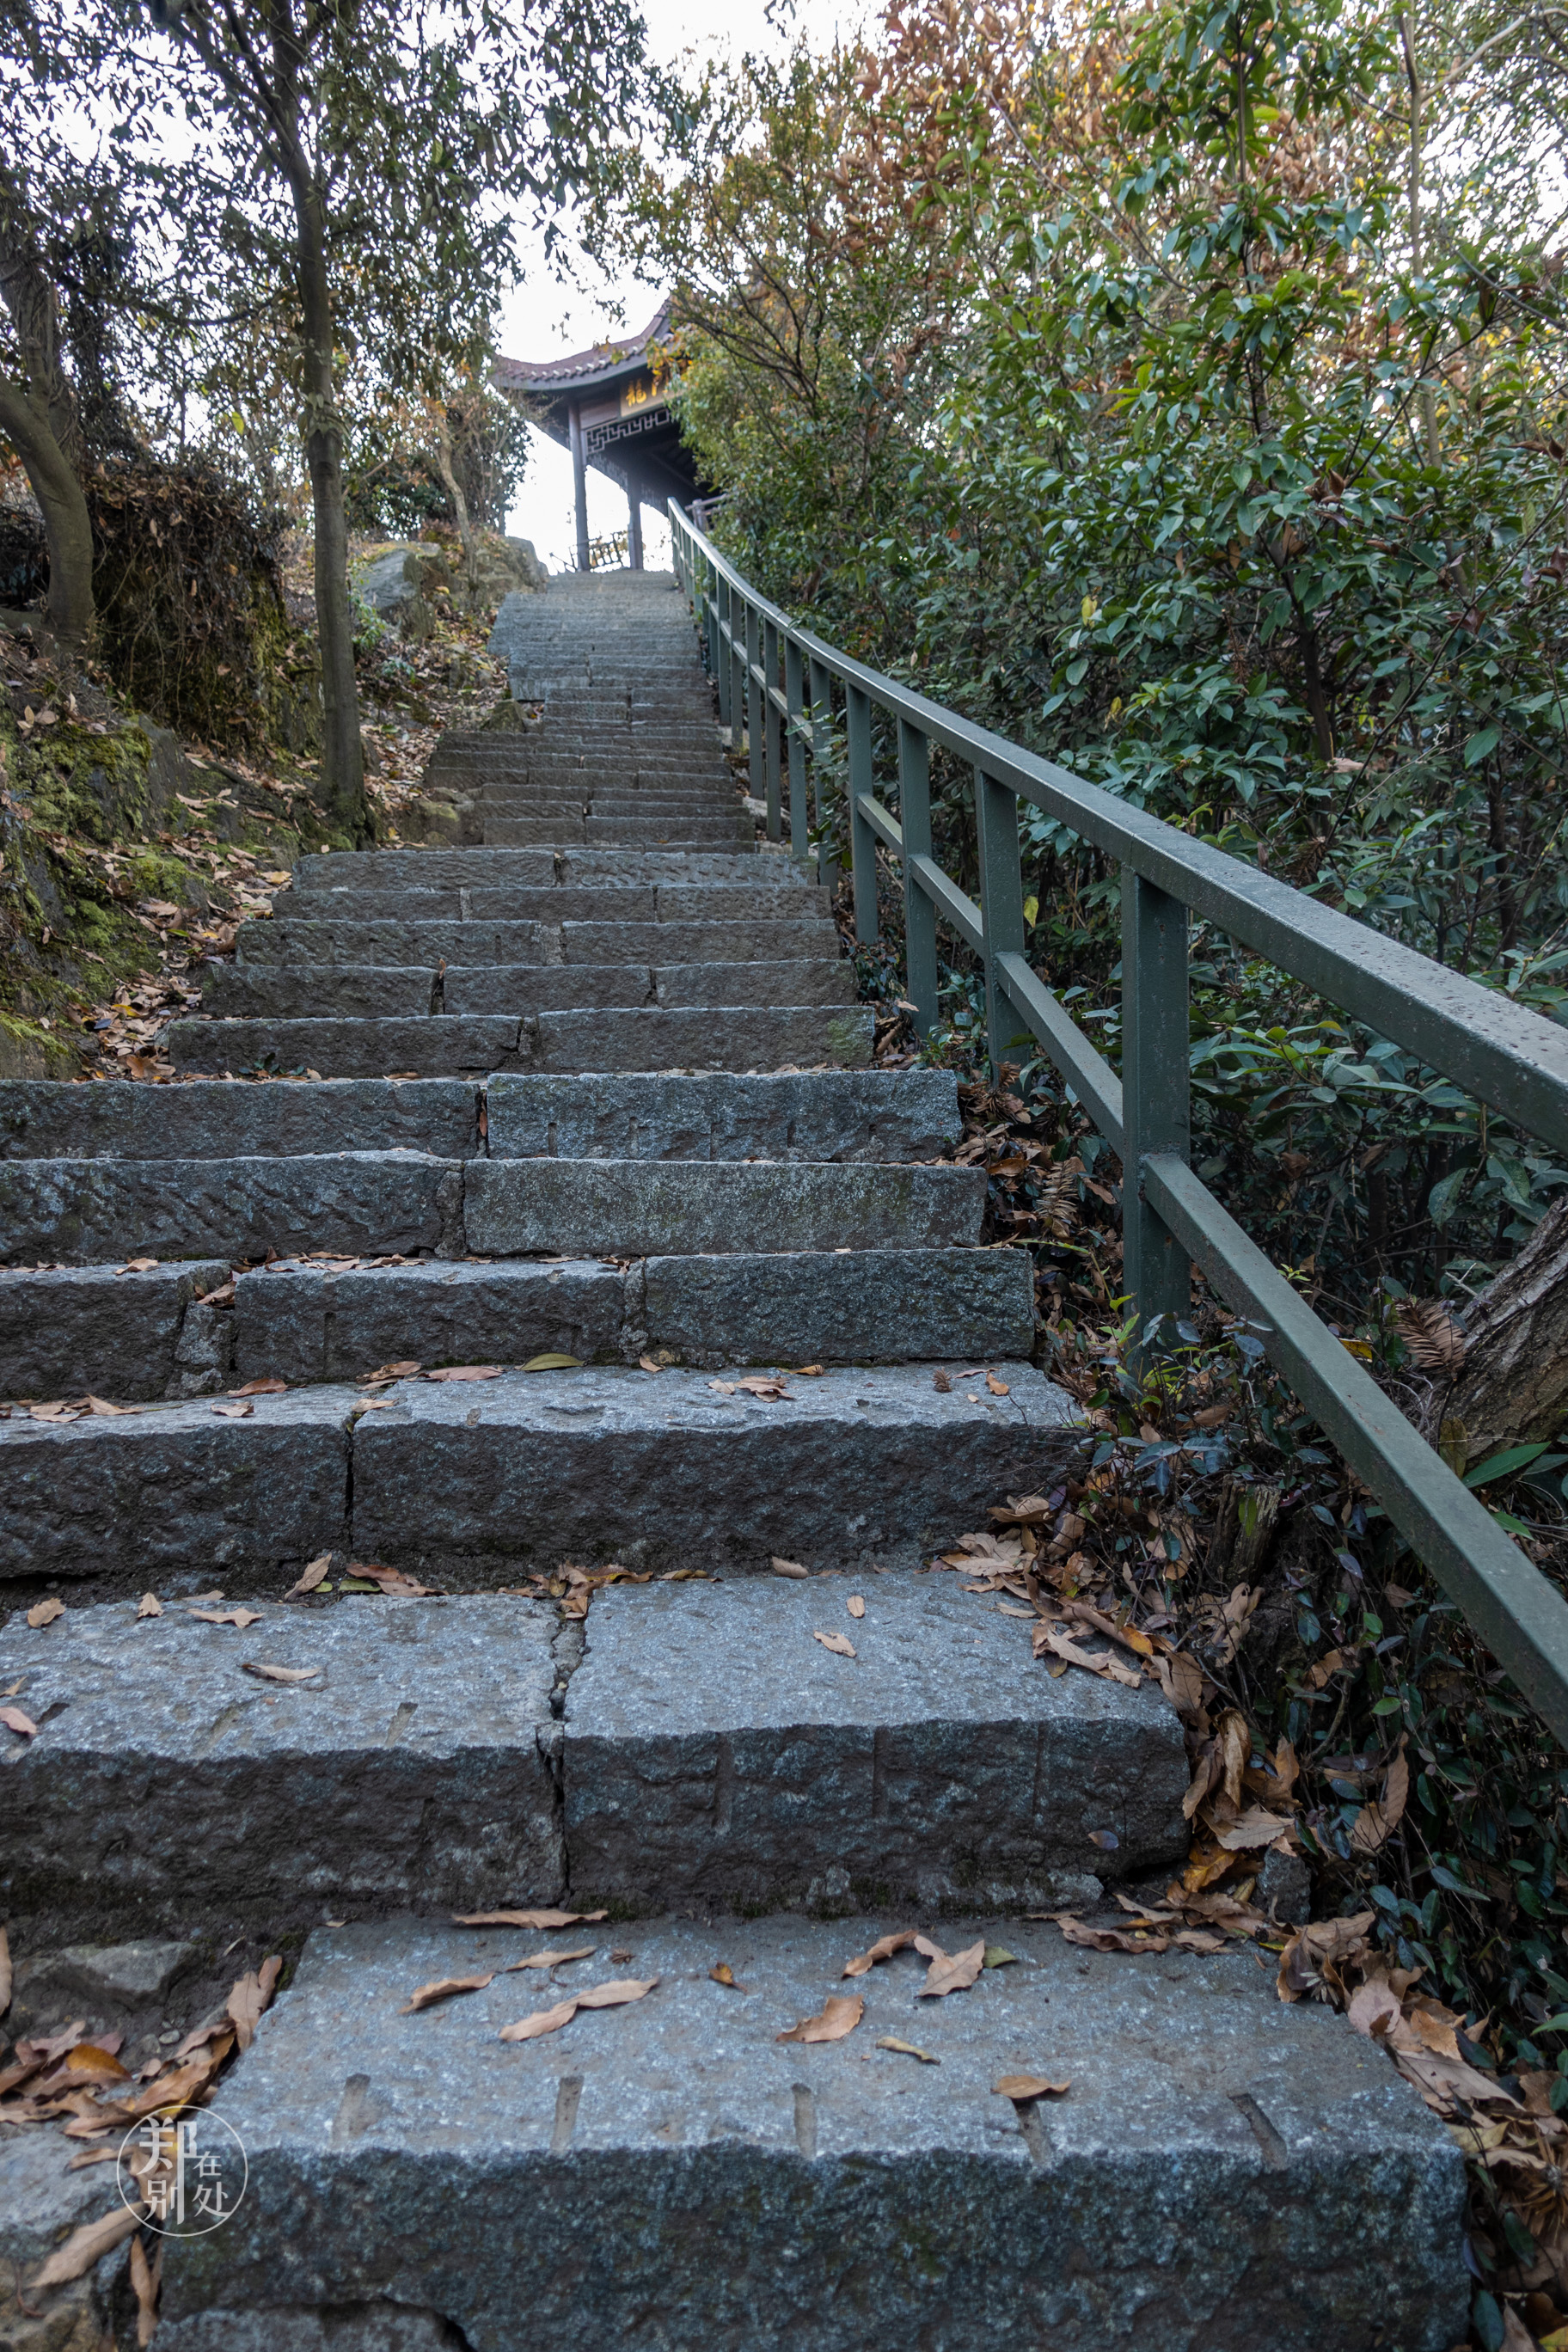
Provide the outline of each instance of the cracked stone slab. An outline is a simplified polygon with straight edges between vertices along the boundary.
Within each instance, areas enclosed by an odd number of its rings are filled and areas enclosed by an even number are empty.
[[[240,1378],[279,1377],[293,1382],[354,1379],[388,1362],[412,1359],[426,1367],[479,1361],[525,1361],[533,1355],[560,1351],[585,1360],[621,1359],[626,1276],[618,1268],[582,1260],[561,1263],[444,1264],[342,1270],[283,1262],[238,1276],[235,1294],[236,1363]]]
[[[423,1077],[483,1072],[519,1065],[521,1023],[517,1017],[447,1017],[426,1014],[421,1017],[184,1018],[169,1024],[166,1049],[176,1066],[195,1072],[242,1069],[275,1063],[286,1068],[313,1068],[323,1077],[378,1077],[395,1069]]]
[[[637,1567],[765,1567],[772,1554],[833,1567],[872,1558],[905,1562],[978,1525],[999,1494],[1043,1490],[1076,1459],[1078,1422],[1071,1400],[1030,1365],[1001,1364],[1009,1396],[934,1391],[929,1364],[827,1371],[775,1402],[717,1390],[705,1373],[595,1367],[574,1372],[512,1373],[478,1386],[404,1381],[354,1432],[354,1540],[363,1556],[492,1578],[525,1565],[620,1559]]]
[[[284,965],[348,965],[395,966],[473,963],[548,964],[561,961],[559,926],[546,922],[513,921],[477,923],[450,919],[424,920],[354,919],[346,915],[325,920],[276,917],[269,922],[243,926],[236,940],[236,965],[241,970]],[[595,957],[595,961],[618,961],[614,957]],[[630,951],[633,960],[645,951],[634,948]]]
[[[217,1159],[413,1150],[447,1160],[468,1157],[482,1150],[478,1129],[479,1094],[473,1082],[437,1078],[401,1082],[381,1076],[278,1085],[205,1079],[156,1087],[121,1079],[78,1087],[53,1080],[0,1081],[0,1159]]]
[[[636,1256],[755,1250],[763,1240],[774,1251],[960,1246],[978,1244],[984,1202],[985,1172],[942,1164],[879,1166],[721,1161],[570,1160],[547,1158],[471,1162],[464,1193],[464,1229],[472,1250],[500,1256],[551,1250],[576,1255],[613,1251]]]
[[[73,1610],[37,1631],[17,1617],[0,1630],[0,1664],[40,1727],[36,1740],[6,1749],[0,1773],[0,1881],[16,1910],[115,1899],[128,1916],[188,1917],[194,1909],[258,1914],[337,1901],[409,1906],[492,1907],[507,1900],[554,1900],[563,1882],[554,1780],[540,1739],[552,1727],[553,1608],[510,1595],[410,1601],[346,1595],[322,1606],[261,1602],[259,1622],[241,1629],[200,1622],[171,1600],[162,1618],[138,1620],[132,1600]],[[246,1673],[246,1663],[315,1669],[308,1684],[278,1684]]]
[[[647,1908],[801,1905],[813,1881],[836,1872],[868,1908],[908,1898],[930,1906],[981,1901],[1015,1907],[1082,1899],[1086,1882],[1180,1864],[1189,1843],[1181,1805],[1190,1774],[1179,1720],[1152,1685],[1135,1692],[1078,1672],[1054,1680],[1032,1656],[1027,1629],[939,1572],[789,1581],[774,1577],[607,1589],[595,1596],[586,1623],[586,1652],[566,1691],[563,1817],[572,1885],[582,1895]],[[832,1653],[816,1636],[822,1631],[848,1638],[854,1656]],[[846,1607],[851,1591],[864,1603],[859,1618]],[[1091,1841],[1110,1832],[1110,1852]]]
[[[1281,2005],[1252,1951],[1149,1959],[1073,1951],[1049,1926],[935,1923],[900,1915],[887,1926],[933,1926],[950,1949],[981,1935],[1001,1938],[1017,1958],[940,2002],[917,1998],[924,1967],[907,1953],[858,1983],[867,2013],[845,2042],[781,2045],[780,2030],[817,2011],[873,1925],[677,1923],[582,1933],[602,1948],[551,1986],[499,1975],[488,1989],[410,2018],[397,2013],[418,1983],[499,1966],[544,1939],[401,1923],[320,1930],[216,2101],[250,2159],[250,2193],[226,2229],[167,2247],[160,2352],[318,2352],[328,2312],[439,2314],[468,2352],[580,2352],[584,2344],[686,2352],[784,2344],[809,2352],[956,2352],[1003,2343],[1104,2352],[1142,2341],[1173,2352],[1314,2352],[1363,2342],[1373,2318],[1408,2352],[1443,2352],[1463,2335],[1469,2289],[1459,2260],[1463,2160],[1442,2126],[1370,2042],[1316,2004]],[[506,2045],[498,2031],[583,1984],[626,1974],[659,1981],[641,2001],[576,2016],[559,2034]],[[1037,2070],[1071,2079],[1066,2097],[1018,2108],[991,2089],[1004,2074]],[[928,2048],[935,2066],[875,2045],[886,2034]],[[710,1980],[722,1958],[738,1987]]]
[[[962,1132],[956,1079],[951,1072],[912,1070],[905,1073],[813,1071],[763,1074],[603,1074],[591,1076],[499,1073],[488,1088],[489,1145],[496,1159],[638,1160],[913,1162],[938,1160]]]
[[[919,1248],[651,1257],[643,1265],[637,1317],[650,1345],[668,1349],[685,1362],[875,1362],[882,1360],[961,1358],[970,1361],[1026,1356],[1035,1337],[1034,1265],[1026,1251],[1000,1248]]]
[[[121,1418],[46,1423],[22,1417],[0,1423],[0,1580],[157,1575],[174,1570],[277,1570],[347,1541],[350,1418],[360,1400],[353,1391],[329,1388],[254,1399],[251,1414],[237,1420],[217,1416],[206,1401],[142,1408]]]
[[[81,1264],[145,1255],[161,1258],[244,1257],[327,1248],[355,1255],[409,1254],[454,1246],[460,1225],[462,1164],[405,1150],[388,1151],[200,1159],[0,1160],[0,1226],[12,1256]]]
[[[115,1401],[162,1398],[175,1380],[187,1307],[228,1279],[227,1259],[153,1266],[134,1272],[101,1265],[34,1272],[0,1268],[0,1398],[56,1399],[87,1391]]]

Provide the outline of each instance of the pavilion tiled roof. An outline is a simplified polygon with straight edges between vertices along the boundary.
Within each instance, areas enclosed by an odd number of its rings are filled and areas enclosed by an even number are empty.
[[[668,333],[671,305],[666,297],[641,334],[619,341],[605,341],[588,350],[552,360],[538,362],[500,357],[495,363],[494,378],[500,387],[562,384],[610,373],[641,359],[647,347]]]

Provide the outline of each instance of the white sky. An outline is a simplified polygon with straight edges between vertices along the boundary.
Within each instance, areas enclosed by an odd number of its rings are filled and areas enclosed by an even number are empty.
[[[497,343],[503,355],[539,361],[589,347],[601,339],[639,330],[655,310],[665,289],[608,280],[583,256],[574,257],[578,283],[560,282],[536,243],[523,246],[526,281],[509,297],[497,318]],[[796,33],[804,33],[816,49],[830,47],[837,30],[851,33],[869,12],[858,0],[795,0],[794,14],[779,32],[771,31],[759,7],[738,21],[732,0],[640,0],[652,51],[661,63],[673,66],[684,56],[785,50]],[[531,429],[528,471],[508,519],[508,531],[532,541],[540,557],[554,572],[574,562],[575,532],[570,455],[544,434]],[[591,535],[605,536],[626,527],[627,503],[621,488],[590,466],[587,490]],[[651,507],[644,507],[645,562],[652,568],[668,564],[668,530]],[[613,305],[624,299],[624,319],[616,320]]]

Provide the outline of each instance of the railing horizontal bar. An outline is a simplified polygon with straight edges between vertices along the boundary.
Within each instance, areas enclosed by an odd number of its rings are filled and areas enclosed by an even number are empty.
[[[768,698],[772,706],[775,708],[787,723],[792,720],[785,690],[776,686],[767,688]]]
[[[979,908],[941,871],[932,860],[922,856],[910,859],[910,866],[926,896],[932,901],[941,919],[979,953],[984,952],[984,929]]]
[[[898,821],[869,794],[859,794],[856,804],[858,812],[866,823],[890,851],[902,857],[902,832]]]
[[[1396,1042],[1539,1138],[1568,1150],[1568,1030],[1189,835],[1056,765],[1008,743],[832,648],[769,604],[760,609],[822,669],[850,684],[1047,814],[1333,1003]],[[711,562],[744,595],[752,594],[737,572],[701,534],[691,531]]]
[[[1568,1604],[1495,1524],[1474,1493],[1465,1486],[1184,1162],[1169,1155],[1151,1155],[1141,1166],[1145,1196],[1215,1289],[1238,1311],[1256,1320],[1268,1354],[1343,1455],[1379,1496],[1394,1525],[1460,1607],[1487,1645],[1561,1740],[1568,1741]]]
[[[1032,972],[1022,955],[1005,951],[994,959],[1008,1000],[1094,1120],[1096,1126],[1120,1154],[1123,1148],[1123,1093],[1121,1082],[1110,1066],[1093,1046],[1052,992]]]

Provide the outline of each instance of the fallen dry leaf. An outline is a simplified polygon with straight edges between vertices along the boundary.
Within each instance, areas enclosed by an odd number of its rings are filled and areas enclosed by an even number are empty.
[[[1274,1814],[1260,1807],[1251,1807],[1231,1822],[1214,1822],[1214,1832],[1218,1843],[1227,1853],[1270,1845],[1295,1826],[1290,1817]]]
[[[790,1395],[782,1379],[759,1376],[749,1376],[731,1383],[733,1390],[750,1394],[761,1400],[774,1401],[787,1399]]]
[[[241,1670],[257,1678],[283,1685],[302,1685],[314,1679],[322,1671],[319,1667],[302,1668],[290,1668],[267,1662],[242,1662]]]
[[[503,1972],[548,1969],[592,1957],[598,1947],[589,1946],[568,1949],[548,1950],[526,1957],[507,1966]]]
[[[418,1360],[407,1360],[388,1363],[362,1377],[364,1382],[390,1381],[417,1374],[422,1368]]]
[[[771,1558],[771,1567],[775,1575],[796,1580],[809,1580],[811,1571],[802,1564],[774,1556]]]
[[[50,1597],[30,1608],[26,1613],[26,1622],[30,1627],[37,1628],[44,1626],[53,1622],[64,1613],[65,1605],[59,1598]]]
[[[380,1564],[351,1561],[346,1573],[348,1577],[370,1581],[384,1593],[404,1597],[431,1597],[434,1591],[405,1571]]]
[[[233,1986],[224,2011],[234,2028],[237,2046],[241,2053],[249,2048],[259,2019],[270,2003],[282,1967],[282,1957],[276,1955],[266,1958],[258,1970],[247,1972]]]
[[[115,2051],[100,2042],[84,2042],[77,2044],[67,2053],[59,2074],[50,2079],[52,2083],[70,2074],[103,2083],[130,2079],[130,2071],[121,2062]],[[105,2038],[118,2045],[121,2037],[116,2034]]]
[[[145,2208],[132,2210],[121,2204],[98,2220],[79,2226],[47,2259],[28,2283],[29,2295],[76,2280],[94,2267],[103,2255],[123,2242],[141,2225]]]
[[[813,1637],[826,1649],[837,1654],[855,1660],[858,1654],[853,1645],[844,1634],[835,1632],[830,1633],[814,1628]]]
[[[262,1622],[261,1613],[240,1607],[226,1611],[216,1611],[205,1608],[191,1607],[186,1610],[187,1614],[202,1622],[216,1624],[231,1624],[242,1630],[253,1623]]]
[[[900,2053],[912,2055],[925,2064],[937,2064],[942,2062],[936,2055],[896,2036],[889,2035],[878,2038],[874,2046]]]
[[[721,1961],[708,1972],[711,1980],[729,1988],[740,1990],[745,1989],[739,1986],[729,1963]]]
[[[868,1973],[877,1964],[914,1945],[916,1941],[916,1931],[897,1931],[882,1937],[866,1951],[851,1958],[842,1972],[845,1978],[855,1978]]]
[[[622,2006],[644,1998],[660,1980],[657,1978],[645,1980],[622,1979],[607,1982],[500,2030],[500,2038],[508,2042],[523,2042],[560,2030],[580,2011]]]
[[[1409,1771],[1405,1753],[1405,1736],[1402,1734],[1397,1751],[1385,1772],[1381,1795],[1363,1810],[1351,1831],[1350,1843],[1352,1853],[1371,1853],[1384,1843],[1401,1820],[1408,1799]]]
[[[930,1938],[917,1935],[914,1948],[930,1961],[926,1979],[917,1991],[917,1998],[941,1997],[973,1986],[983,1969],[986,1947],[983,1939],[957,1955],[949,1955]]]
[[[307,1564],[298,1580],[284,1596],[285,1601],[300,1597],[319,1588],[325,1580],[331,1565],[331,1554],[329,1552],[319,1556]]]
[[[800,2021],[797,2024],[775,2036],[775,2042],[805,2043],[830,2042],[843,2039],[857,2027],[864,2012],[864,1999],[858,1994],[828,1996],[820,2014]]]
[[[547,1351],[530,1360],[521,1367],[525,1372],[550,1370],[582,1369],[581,1360],[568,1354],[556,1351]]]
[[[234,1391],[226,1392],[229,1397],[238,1399],[287,1392],[289,1384],[280,1379],[269,1376],[253,1379]]]
[[[1157,1954],[1177,1948],[1208,1954],[1225,1948],[1226,1935],[1200,1927],[1192,1929],[1175,1925],[1176,1915],[1162,1913],[1123,1927],[1086,1926],[1072,1914],[1027,1914],[1055,1922],[1068,1943],[1089,1950]]]
[[[571,1913],[554,1909],[503,1910],[476,1915],[454,1915],[454,1923],[467,1927],[509,1926],[529,1930],[544,1931],[581,1924],[590,1924],[605,1920],[609,1915],[603,1909],[584,1914]]]
[[[1011,1392],[1007,1384],[1001,1381],[992,1373],[987,1371],[985,1383],[989,1391],[997,1396],[1006,1396]]]
[[[825,1367],[817,1362],[795,1368],[793,1377],[825,1377]]]
[[[1077,1665],[1104,1679],[1110,1679],[1127,1687],[1136,1688],[1142,1685],[1142,1676],[1109,1653],[1098,1657],[1087,1652],[1057,1627],[1042,1623],[1037,1626],[1033,1637],[1033,1649],[1037,1657],[1048,1653],[1068,1664]]]
[[[153,1591],[146,1591],[141,1598],[136,1613],[138,1619],[157,1617],[163,1613],[163,1604]]]
[[[857,1620],[863,1619],[865,1615],[865,1601],[861,1595],[849,1595],[847,1603],[848,1613]]]
[[[141,1408],[116,1404],[89,1392],[83,1397],[89,1414],[99,1417],[124,1417],[137,1413]]]
[[[251,1402],[215,1402],[210,1407],[211,1413],[221,1417],[237,1419],[252,1416],[254,1412],[254,1405]]]
[[[429,1982],[417,1989],[397,2014],[416,2013],[455,1996],[486,1989],[493,1980],[496,1970],[480,1975],[447,1978]]]
[[[492,1364],[481,1364],[437,1368],[426,1372],[425,1377],[427,1381],[438,1383],[448,1382],[466,1382],[486,1381],[501,1376],[502,1366]]]
[[[128,1261],[121,1267],[120,1272],[153,1270],[158,1266],[160,1261],[153,1257],[142,1256]]]
[[[665,1368],[649,1356],[645,1355],[639,1358],[639,1368],[651,1374],[658,1375],[662,1373]]]
[[[994,2094],[1005,2096],[1016,2102],[1025,2102],[1044,2096],[1064,2096],[1070,2089],[1070,2078],[1057,2080],[1037,2075],[1022,2074],[1003,2076],[992,2086]]]
[[[36,1738],[39,1727],[22,1710],[13,1706],[0,1706],[0,1723],[17,1735],[28,1738]]]

